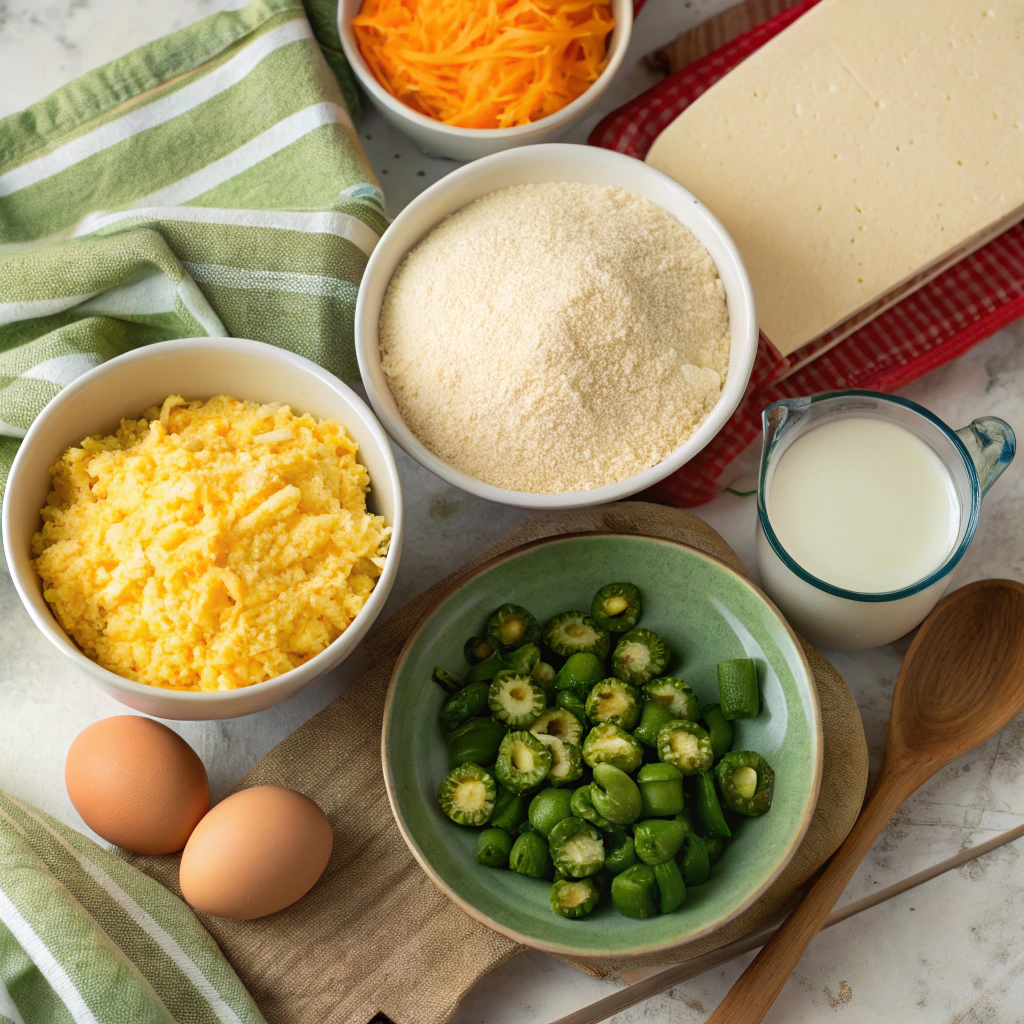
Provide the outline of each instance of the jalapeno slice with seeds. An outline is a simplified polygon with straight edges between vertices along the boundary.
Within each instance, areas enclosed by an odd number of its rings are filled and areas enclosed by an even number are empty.
[[[709,770],[713,763],[713,752],[710,739],[707,732],[693,721],[675,720],[663,726],[658,735],[657,747],[660,760],[672,765],[685,775],[696,775]]]
[[[545,709],[547,701],[543,690],[526,675],[517,674],[510,669],[498,674],[489,686],[488,695],[488,705],[495,717],[512,728],[523,728],[532,725]]]
[[[583,776],[583,764],[581,748],[576,744],[561,740],[556,736],[542,733],[536,736],[548,749],[552,758],[552,762],[547,779],[554,787],[574,782]]]
[[[633,730],[639,720],[641,712],[640,694],[634,687],[615,678],[607,678],[595,684],[588,694],[585,705],[587,718],[592,722],[616,725],[627,731]]]
[[[588,877],[580,879],[558,878],[551,887],[549,900],[551,909],[560,916],[571,919],[578,919],[586,916],[597,906],[600,896],[599,889],[593,880]]]
[[[467,662],[471,665],[484,661],[495,653],[493,646],[488,638],[483,636],[476,636],[468,638],[464,646],[464,654]]]
[[[586,612],[570,611],[555,616],[546,623],[543,630],[543,638],[546,645],[557,654],[567,658],[574,654],[581,653],[593,654],[601,658],[606,657],[610,646],[610,636]]]
[[[652,680],[643,687],[642,696],[645,701],[656,702],[670,711],[673,718],[685,720],[697,720],[699,703],[696,693],[685,681],[671,677],[663,676]]]
[[[591,607],[591,617],[604,629],[612,633],[624,633],[634,628],[639,620],[642,608],[640,594],[638,588],[629,582],[607,584],[594,595]]]
[[[638,741],[629,733],[618,726],[609,724],[599,724],[589,731],[583,743],[583,758],[592,768],[599,764],[608,763],[627,773],[635,772],[642,762],[643,749]]]
[[[469,826],[480,826],[487,823],[494,809],[497,793],[496,781],[484,768],[471,763],[465,763],[452,770],[439,787],[438,798],[442,811],[457,824]]]
[[[604,866],[605,852],[601,834],[594,825],[578,817],[569,817],[560,821],[552,828],[548,837],[551,857],[555,867],[571,878],[584,878],[595,874]]]
[[[583,737],[583,727],[574,714],[565,708],[555,707],[543,711],[530,727],[529,731],[539,738],[543,735],[549,735],[578,746],[581,742]]]
[[[525,730],[507,733],[500,746],[495,766],[495,774],[499,782],[512,792],[520,794],[539,785],[548,775],[552,761],[552,755],[542,742]]]
[[[719,762],[714,772],[724,803],[733,811],[749,817],[760,816],[770,809],[773,793],[775,773],[766,760],[758,753],[751,751],[729,751]]]
[[[527,644],[536,644],[540,638],[540,628],[536,619],[527,608],[507,602],[494,611],[487,621],[486,630],[487,637],[497,650],[508,652]]]
[[[621,636],[612,655],[612,673],[619,679],[637,687],[660,675],[668,664],[669,650],[665,642],[652,631],[645,629],[634,629]]]

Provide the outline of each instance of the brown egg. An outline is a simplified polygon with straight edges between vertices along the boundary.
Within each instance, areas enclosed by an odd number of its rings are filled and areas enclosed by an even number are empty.
[[[210,797],[207,773],[198,755],[180,736],[159,722],[144,717],[125,715],[103,719],[86,728],[73,740],[65,762],[65,782],[71,801],[87,824],[104,839],[127,850],[143,854],[164,854],[181,850],[209,806]]]
[[[223,918],[252,919],[275,913],[297,901],[313,887],[328,863],[333,845],[332,827],[322,810],[309,797],[279,786],[257,786],[233,794],[211,809],[192,833],[180,862],[180,886],[185,899],[199,911]]]

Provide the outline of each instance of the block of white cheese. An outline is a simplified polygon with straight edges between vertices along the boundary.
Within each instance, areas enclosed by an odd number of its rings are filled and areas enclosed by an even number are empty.
[[[823,0],[699,97],[657,139],[646,159],[695,193],[723,222],[737,244],[752,277],[762,330],[785,356],[825,335],[834,342],[936,273],[1024,217],[1024,0]]]

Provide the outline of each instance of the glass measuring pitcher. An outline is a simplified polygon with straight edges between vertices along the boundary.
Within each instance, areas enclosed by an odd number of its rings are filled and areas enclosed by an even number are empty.
[[[865,649],[889,643],[919,625],[945,592],[977,529],[982,498],[1015,456],[1015,434],[1007,422],[995,417],[982,417],[956,432],[922,406],[905,399],[868,391],[850,390],[776,401],[763,412],[764,438],[759,477],[756,552],[763,587],[796,629],[816,645],[835,650]],[[960,513],[956,539],[944,560],[927,575],[908,586],[883,592],[858,592],[829,584],[800,565],[781,543],[769,516],[771,486],[780,461],[795,440],[825,423],[845,418],[884,419],[908,430],[928,446],[948,472]]]

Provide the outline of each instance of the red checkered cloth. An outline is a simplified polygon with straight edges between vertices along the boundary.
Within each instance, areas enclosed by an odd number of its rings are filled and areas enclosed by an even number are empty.
[[[808,346],[784,359],[762,333],[750,381],[741,404],[717,436],[694,459],[651,491],[652,498],[684,508],[711,500],[722,489],[719,481],[731,461],[759,435],[761,410],[774,400],[848,387],[892,392],[951,360],[992,333],[1024,315],[1024,224],[1018,224],[948,269],[814,360],[787,375],[791,368],[808,357]],[[805,0],[674,74],[616,110],[597,125],[588,142],[642,159],[659,134],[691,103],[740,62],[819,1]]]

